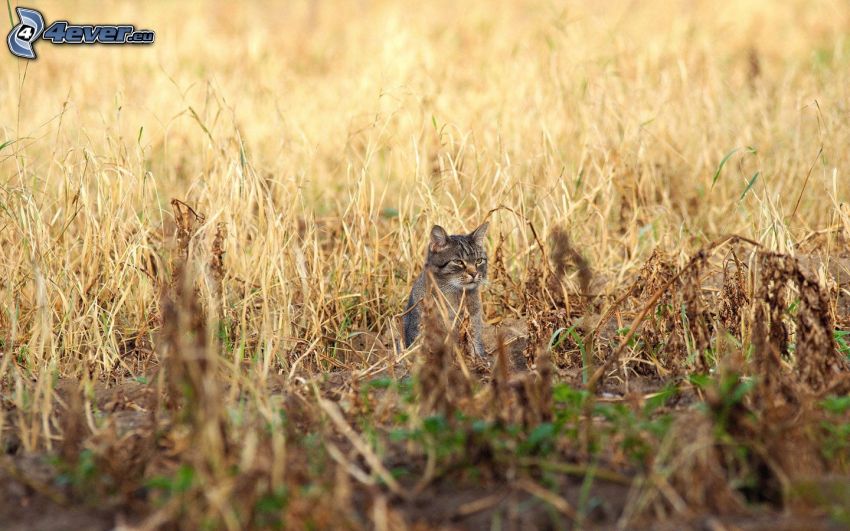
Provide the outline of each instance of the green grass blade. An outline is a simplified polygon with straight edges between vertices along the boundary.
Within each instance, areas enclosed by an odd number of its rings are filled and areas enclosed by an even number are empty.
[[[728,161],[732,156],[734,154],[740,149],[738,148],[734,148],[723,157],[718,166],[718,167],[713,176],[711,188],[713,188],[717,181],[720,175],[723,168]]]
[[[743,200],[746,195],[750,190],[755,183],[758,178],[761,172],[757,171],[756,171],[749,181],[745,189],[741,195],[739,199],[739,201]]]
[[[564,327],[559,328],[553,333],[550,339],[548,348],[551,350],[560,346],[563,342],[575,329],[576,325],[573,325],[568,329]]]

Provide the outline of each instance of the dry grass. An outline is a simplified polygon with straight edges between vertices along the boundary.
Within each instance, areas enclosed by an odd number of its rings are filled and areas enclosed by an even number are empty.
[[[3,495],[0,521],[31,524],[52,510],[80,526],[315,528],[543,527],[554,525],[698,525],[709,517],[845,520],[850,465],[847,342],[841,331],[850,329],[850,130],[845,126],[850,98],[850,12],[843,2],[509,2],[314,2],[278,4],[170,3],[39,3],[48,21],[128,22],[157,31],[156,45],[147,48],[63,47],[39,43],[39,61],[28,63],[0,53],[0,374]],[[458,232],[475,226],[490,218],[491,279],[484,300],[492,360],[481,364],[462,345],[427,331],[420,347],[399,352],[399,319],[433,222]]]

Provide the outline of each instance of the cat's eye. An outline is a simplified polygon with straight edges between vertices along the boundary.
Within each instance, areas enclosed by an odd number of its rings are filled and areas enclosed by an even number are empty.
[[[464,265],[465,265],[463,261],[458,259],[454,259],[456,260],[451,260],[450,263],[451,265],[459,267],[464,267]]]
[[[476,261],[476,265],[479,266],[484,264],[486,260],[487,259],[481,258],[480,258]]]

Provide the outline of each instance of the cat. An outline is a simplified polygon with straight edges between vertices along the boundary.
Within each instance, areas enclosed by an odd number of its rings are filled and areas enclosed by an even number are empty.
[[[403,335],[405,349],[411,346],[419,334],[422,315],[420,302],[426,294],[427,282],[429,273],[442,295],[448,311],[448,319],[453,323],[462,302],[469,313],[473,351],[480,356],[485,356],[486,352],[482,338],[483,316],[481,297],[481,289],[487,278],[488,261],[484,244],[489,223],[485,222],[469,234],[449,235],[440,225],[434,225],[431,230],[424,268],[413,284],[403,319]]]

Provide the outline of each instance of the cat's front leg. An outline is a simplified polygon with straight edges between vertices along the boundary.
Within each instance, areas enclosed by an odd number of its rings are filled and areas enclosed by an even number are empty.
[[[487,352],[483,341],[480,338],[476,341],[475,354],[481,357],[486,357],[488,353]]]

